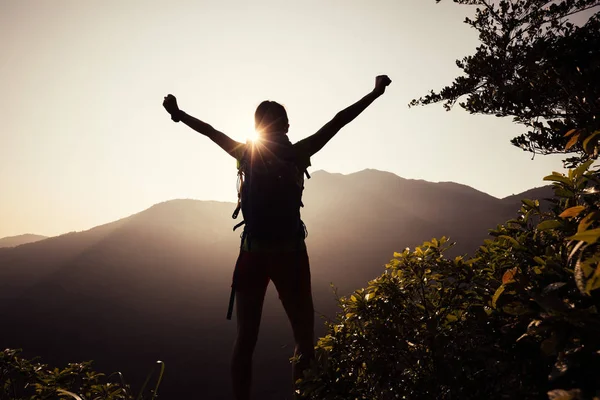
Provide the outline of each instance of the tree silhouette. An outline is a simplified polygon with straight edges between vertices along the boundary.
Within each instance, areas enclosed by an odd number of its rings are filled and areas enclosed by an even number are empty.
[[[512,144],[535,154],[574,153],[578,156],[567,160],[574,162],[597,157],[600,134],[600,78],[600,16],[598,12],[599,0],[498,0],[453,0],[457,4],[477,6],[474,18],[467,18],[463,21],[478,31],[480,43],[474,54],[455,62],[463,73],[450,85],[410,102],[411,106],[441,102],[448,111],[456,103],[471,113],[491,114],[501,117],[512,116],[515,122],[525,126],[527,131],[511,140]],[[576,24],[575,20],[584,19],[591,13],[591,17],[584,23]]]

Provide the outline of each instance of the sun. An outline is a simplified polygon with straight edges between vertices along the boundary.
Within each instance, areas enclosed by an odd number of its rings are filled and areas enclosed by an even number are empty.
[[[248,140],[254,143],[260,141],[260,136],[258,131],[254,130],[247,136],[247,140]]]

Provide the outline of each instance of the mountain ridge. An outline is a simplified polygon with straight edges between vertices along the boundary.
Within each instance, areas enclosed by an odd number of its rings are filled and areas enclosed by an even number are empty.
[[[422,182],[431,184],[450,185],[456,185],[456,187],[460,187],[468,189],[500,200],[513,196],[518,196],[519,194],[502,197],[497,197],[483,191],[462,183],[451,181],[429,181],[424,179],[406,178],[389,171],[375,169],[373,168],[364,168],[366,169],[345,174],[343,173],[335,173],[329,172],[325,170],[318,170],[314,171],[311,175],[320,174],[322,173],[330,175],[345,176],[349,177],[355,175],[374,172],[393,176],[399,178],[404,181],[415,182]],[[537,187],[527,190],[534,190],[541,187]],[[550,187],[550,185],[546,185],[542,187]]]
[[[27,233],[26,234],[22,234],[14,236],[11,236],[0,238],[0,248],[16,247],[25,244],[36,242],[48,238],[48,236],[39,235],[35,234]]]
[[[439,181],[435,182],[422,179],[404,178],[392,172],[370,168],[367,168],[362,170],[349,173],[343,173],[331,172],[320,169],[313,172],[310,177],[318,177],[322,175],[333,177],[362,177],[368,174],[373,174],[380,177],[386,176],[404,183],[411,183],[427,185],[436,185],[454,190],[463,189],[467,191],[471,191],[480,195],[498,200],[513,200],[521,197],[528,198],[529,193],[537,193],[541,190],[545,195],[544,197],[552,197],[551,185],[542,186],[533,188],[521,193],[511,195],[499,198],[465,184],[451,181]],[[35,240],[26,240],[16,245],[18,245],[31,243],[49,238],[62,236],[68,234],[83,232],[133,216],[151,209],[165,203],[188,200],[193,201],[211,202],[220,203],[235,204],[235,201],[205,200],[200,200],[188,198],[173,198],[175,199],[164,200],[134,214],[87,229],[66,232],[55,236],[46,236],[27,233],[19,235],[0,238],[0,248],[9,247],[17,247],[14,245],[3,245],[5,240],[8,241],[12,239],[25,238],[31,237]],[[310,186],[310,180],[307,180],[306,185]]]

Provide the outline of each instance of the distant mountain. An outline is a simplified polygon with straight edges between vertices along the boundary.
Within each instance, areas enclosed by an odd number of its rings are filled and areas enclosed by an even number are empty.
[[[0,332],[0,347],[25,348],[26,354],[42,356],[45,362],[58,363],[94,359],[97,367],[107,372],[122,371],[128,380],[138,386],[158,358],[166,363],[167,369],[160,398],[196,398],[231,399],[228,365],[236,324],[225,320],[233,267],[239,246],[239,233],[231,230],[235,222],[230,218],[234,203],[188,200],[174,200],[158,204],[140,213],[84,232],[68,234],[0,251],[0,318],[5,323]],[[365,285],[367,281],[382,273],[393,252],[445,235],[458,242],[451,254],[473,252],[487,235],[487,230],[514,216],[520,205],[520,195],[498,199],[464,185],[404,179],[387,172],[366,170],[348,175],[315,172],[306,185],[302,214],[309,231],[308,241],[316,312],[331,319],[336,311],[336,302],[329,286],[332,281],[342,295]],[[290,371],[288,359],[293,351],[291,332],[274,290],[270,287],[265,304],[262,325],[255,361],[256,397],[263,399],[281,399],[287,397]],[[525,197],[545,196],[547,188],[538,188]],[[322,324],[317,321],[318,335],[323,333]]]
[[[540,200],[550,198],[554,196],[554,192],[551,185],[540,187],[528,190],[522,193],[510,196],[504,198],[503,201],[510,202],[520,201],[522,199],[535,199]]]
[[[1,238],[0,239],[0,248],[11,247],[15,247],[24,244],[36,242],[47,238],[46,236],[31,234],[25,234],[21,235]]]

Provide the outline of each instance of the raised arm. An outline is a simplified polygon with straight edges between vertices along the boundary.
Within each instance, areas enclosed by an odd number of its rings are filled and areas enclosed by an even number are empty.
[[[373,101],[384,93],[386,87],[392,82],[386,75],[376,76],[375,88],[361,99],[352,105],[337,113],[333,119],[326,124],[314,134],[300,141],[297,145],[305,148],[309,156],[311,156],[320,150],[340,129],[353,120],[369,106]]]
[[[176,99],[173,95],[169,94],[164,98],[163,105],[166,110],[171,115],[171,119],[176,122],[182,122],[189,127],[211,139],[214,142],[233,157],[237,157],[240,150],[245,145],[232,139],[225,134],[215,129],[210,125],[190,115],[179,109]]]

